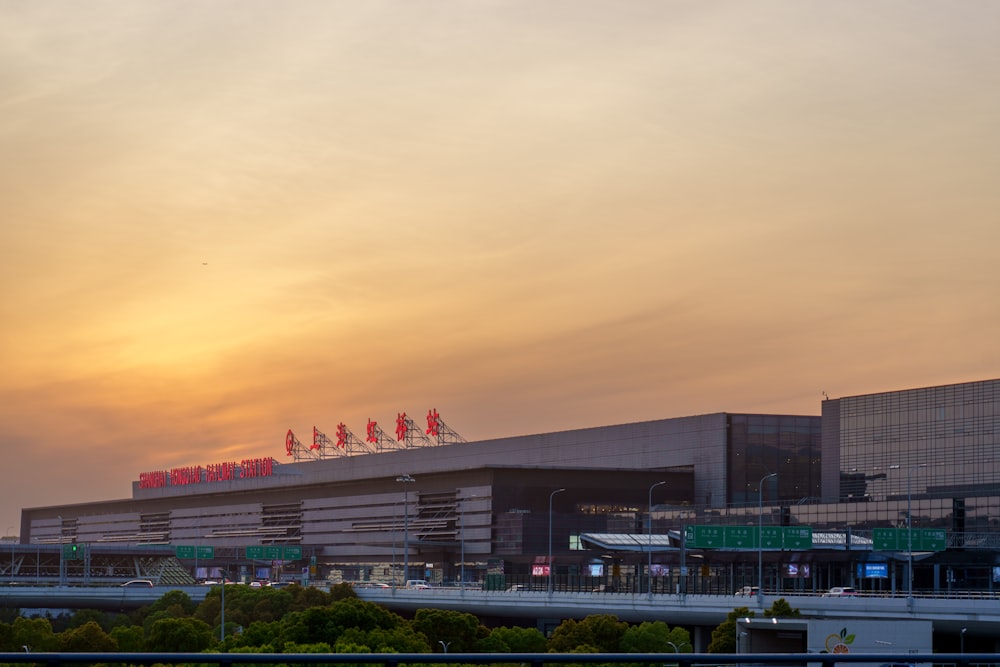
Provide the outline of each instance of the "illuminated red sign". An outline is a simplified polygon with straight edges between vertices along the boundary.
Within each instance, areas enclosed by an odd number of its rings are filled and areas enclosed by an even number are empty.
[[[317,450],[322,448],[319,442],[319,433],[316,427],[314,425],[313,430],[313,442],[311,446],[310,445],[310,450]]]
[[[426,430],[426,434],[436,437],[439,436],[440,424],[440,416],[436,409],[428,411],[427,420],[428,427]]]
[[[403,441],[406,435],[408,429],[407,426],[407,417],[405,412],[403,413],[398,413],[396,423],[396,437],[397,441]]]
[[[378,429],[377,422],[369,419],[367,426],[367,434],[366,441],[372,443],[378,443]]]
[[[288,456],[292,456],[295,443],[295,437],[293,432],[290,428],[286,435],[286,453]]]
[[[347,439],[347,427],[342,421],[337,427],[336,438],[337,436],[336,446],[342,449],[346,447]]]
[[[139,489],[159,488],[216,482],[258,477],[272,476],[274,471],[274,460],[270,458],[243,459],[240,463],[228,462],[212,464],[205,466],[191,466],[174,468],[169,471],[163,470],[139,473]]]

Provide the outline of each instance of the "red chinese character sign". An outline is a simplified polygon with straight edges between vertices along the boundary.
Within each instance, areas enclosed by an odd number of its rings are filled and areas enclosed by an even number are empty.
[[[378,433],[379,429],[376,421],[369,419],[367,426],[367,432],[366,441],[370,443],[377,444],[378,442]]]
[[[321,441],[322,435],[314,425],[313,430],[313,442],[309,449],[314,450],[321,450],[322,446]]]
[[[410,448],[420,446],[431,446],[435,444],[429,437],[425,435],[412,419],[409,418],[405,412],[397,414],[396,431],[396,437],[398,444],[404,448]]]
[[[336,446],[341,449],[345,449],[348,442],[348,431],[346,425],[342,422],[337,425],[336,439]]]
[[[440,421],[440,416],[436,409],[433,409],[428,411],[427,420],[427,426],[426,434],[436,437],[439,437]]]
[[[396,425],[396,437],[397,441],[403,442],[406,437],[408,429],[407,422],[407,417],[405,412],[397,414]]]
[[[286,435],[286,444],[285,442],[286,452],[287,456],[292,456],[295,448],[296,439],[292,430],[290,428]]]
[[[467,441],[456,432],[447,426],[436,409],[431,409],[427,415],[427,428],[426,433],[436,439],[438,444],[444,444],[463,443]]]

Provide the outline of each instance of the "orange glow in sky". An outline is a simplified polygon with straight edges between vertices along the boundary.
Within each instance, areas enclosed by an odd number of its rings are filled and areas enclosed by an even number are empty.
[[[767,0],[756,2],[533,0],[258,1],[0,0],[0,446],[0,530],[17,535],[21,508],[125,497],[141,471],[261,456],[283,459],[287,429],[308,440],[314,425],[331,436],[341,421],[360,434],[370,416],[391,433],[394,415],[438,409],[449,426],[471,440],[724,411],[819,414],[821,398],[1000,377],[1000,85],[1000,2]]]

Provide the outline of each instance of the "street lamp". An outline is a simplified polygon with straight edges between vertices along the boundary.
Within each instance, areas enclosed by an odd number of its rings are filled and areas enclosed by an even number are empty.
[[[763,523],[763,484],[767,479],[777,477],[777,473],[770,473],[761,478],[758,489],[759,493],[758,536],[758,603],[762,603],[764,582],[763,579],[763,563],[762,559],[763,549],[762,531]]]
[[[459,503],[460,533],[460,548],[461,552],[460,575],[460,585],[461,593],[464,597],[465,587],[465,535],[464,515],[465,511],[464,502],[478,498],[478,496],[473,495],[465,498]]]
[[[226,581],[228,577],[227,571],[223,569],[224,570],[220,570],[221,578],[221,600],[220,623],[220,642],[225,642],[225,593]]]
[[[465,538],[464,515],[464,508],[460,504],[459,508],[460,528],[459,526],[460,537],[460,594],[464,597],[465,587]]]
[[[666,481],[660,481],[653,484],[649,487],[648,496],[647,550],[648,551],[647,574],[647,591],[649,596],[652,597],[652,546],[651,542],[652,530],[652,492],[654,488],[666,484]]]
[[[397,477],[395,481],[403,484],[404,488],[404,579],[404,587],[409,579],[409,564],[408,525],[408,505],[407,484],[412,483],[416,480],[408,474],[404,474]]]
[[[550,595],[553,591],[553,585],[554,569],[552,559],[552,533],[553,499],[556,494],[566,491],[565,487],[552,491],[549,496],[548,513],[548,565],[549,569],[548,586],[548,592]]]
[[[967,627],[962,627],[960,633],[960,652],[964,654],[964,638],[967,631]]]
[[[912,538],[912,521],[911,502],[912,498],[911,487],[912,474],[915,469],[925,467],[925,464],[920,464],[911,466],[907,469],[907,606],[912,608],[913,602],[913,561]],[[890,469],[900,469],[899,464],[889,466]]]
[[[12,584],[14,581],[15,560],[14,549],[14,542],[10,540],[11,554],[11,561],[10,578]],[[10,537],[10,532],[13,528],[13,526],[7,528],[5,539]]]

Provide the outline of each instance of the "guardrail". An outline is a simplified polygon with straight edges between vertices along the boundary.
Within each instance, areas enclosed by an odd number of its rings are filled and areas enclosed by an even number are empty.
[[[896,653],[862,654],[765,654],[618,653],[604,654],[550,653],[468,653],[326,654],[186,653],[0,653],[0,664],[34,663],[55,666],[65,664],[190,665],[218,665],[222,667],[263,664],[300,665],[329,664],[362,664],[395,667],[402,665],[519,664],[533,666],[575,664],[636,664],[684,667],[703,667],[729,665],[808,665],[820,667],[859,663],[897,667],[930,665],[964,667],[969,666],[984,667],[997,665],[998,655],[993,653],[943,654],[904,654]]]

